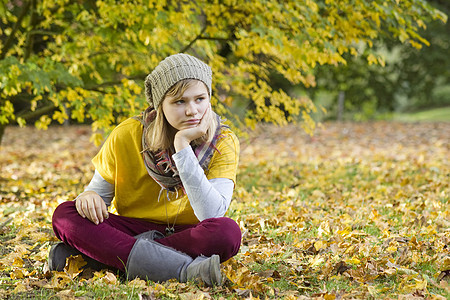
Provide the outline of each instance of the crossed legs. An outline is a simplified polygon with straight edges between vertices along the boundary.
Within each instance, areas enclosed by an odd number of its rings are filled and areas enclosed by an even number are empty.
[[[154,230],[165,232],[166,225],[152,223],[141,220],[110,214],[108,219],[105,219],[103,223],[96,225],[87,219],[82,218],[77,212],[73,201],[68,201],[59,205],[54,212],[52,221],[55,234],[60,240],[84,254],[104,264],[124,271],[126,266],[129,255],[136,241],[134,236],[147,231]],[[224,217],[207,219],[195,225],[177,225],[173,235],[156,240],[161,244],[186,254],[194,258],[202,255],[206,256],[219,255],[221,262],[225,261],[238,253],[241,240],[241,233],[238,225],[231,219]]]

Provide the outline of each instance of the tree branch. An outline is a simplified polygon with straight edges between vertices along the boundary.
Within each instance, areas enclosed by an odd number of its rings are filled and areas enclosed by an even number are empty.
[[[207,26],[204,26],[201,31],[188,45],[183,48],[182,49],[182,50],[178,52],[180,53],[184,53],[185,52],[192,47],[192,46],[202,35],[206,30]]]
[[[34,43],[34,35],[30,32],[35,29],[36,25],[36,0],[31,0],[31,15],[29,23],[29,25],[31,29],[27,34],[25,49],[24,59],[27,60],[30,56],[32,52]]]
[[[19,27],[23,19],[24,19],[28,12],[32,1],[27,1],[25,5],[23,7],[22,11],[13,27],[12,31],[8,37],[4,45],[0,55],[0,60],[3,60],[6,56],[6,54],[11,47],[13,43],[13,41],[15,34]]]
[[[29,34],[34,35],[57,35],[58,33],[54,31],[38,30],[31,30],[29,33]]]
[[[91,90],[100,92],[102,92],[97,89],[101,88],[121,84],[123,79],[119,79],[121,80],[115,80],[107,82],[104,82],[100,84],[96,85],[88,86],[84,87],[85,90]],[[148,74],[138,74],[128,77],[124,77],[125,79],[134,80],[144,80],[145,78]]]
[[[52,104],[48,104],[48,105],[42,107],[34,111],[30,111],[26,112],[24,111],[17,114],[16,117],[19,117],[24,119],[27,121],[33,118],[39,117],[40,116],[51,112],[57,108]]]
[[[237,40],[232,38],[227,38],[211,37],[202,36],[197,39],[202,40],[208,40],[225,41],[230,41]]]
[[[205,32],[206,28],[207,27],[204,27],[199,35],[196,36],[188,45],[183,48],[180,52],[181,53],[185,52],[191,48],[194,43],[199,40],[208,40],[221,41],[225,42],[232,41],[236,40],[236,38],[225,38],[215,37],[203,36],[202,34]]]
[[[186,46],[178,53],[183,53],[190,49],[194,43],[198,40],[206,40],[227,41],[232,41],[237,39],[235,38],[227,38],[211,37],[203,36],[203,35],[206,30],[207,26],[204,26],[199,34]],[[99,92],[103,92],[102,91],[98,89],[106,87],[121,84],[123,79],[120,79],[102,83],[97,85],[88,86],[83,89],[90,90]],[[124,77],[124,78],[132,80],[144,80],[145,78],[148,74],[138,74],[128,77]]]

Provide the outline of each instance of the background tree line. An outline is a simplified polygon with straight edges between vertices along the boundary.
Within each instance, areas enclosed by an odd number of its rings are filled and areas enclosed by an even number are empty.
[[[419,34],[430,42],[419,49],[402,43],[388,36],[383,37],[374,44],[375,51],[385,57],[385,65],[367,63],[364,55],[347,59],[348,64],[337,67],[324,66],[317,69],[316,75],[318,85],[308,91],[309,96],[317,102],[325,105],[329,113],[328,118],[347,118],[358,120],[372,118],[378,113],[387,113],[395,111],[413,111],[428,108],[450,106],[450,23],[445,23],[435,20],[427,24],[426,28],[420,29]],[[450,2],[440,0],[428,2],[447,15],[450,13]],[[343,97],[342,107],[343,113],[339,108],[339,96]]]
[[[137,0],[133,1],[91,0],[66,1],[43,0],[0,0],[0,139],[7,124],[17,123],[22,126],[32,121],[38,128],[46,128],[53,120],[62,123],[69,119],[92,123],[94,142],[100,143],[105,132],[125,118],[138,113],[146,107],[143,92],[143,79],[162,58],[178,52],[186,52],[197,56],[211,65],[215,75],[213,104],[218,112],[226,115],[237,124],[253,125],[259,122],[272,122],[279,124],[300,120],[303,128],[310,133],[315,127],[311,115],[316,109],[315,103],[320,91],[345,92],[346,107],[358,106],[362,103],[375,103],[376,108],[395,109],[401,101],[401,95],[410,101],[419,93],[411,88],[436,94],[436,86],[445,86],[448,82],[448,70],[439,70],[428,66],[423,53],[433,52],[427,59],[436,62],[436,46],[448,50],[448,26],[443,25],[447,19],[448,4],[441,1],[408,0],[404,1],[355,1],[303,0],[299,1],[231,0],[217,1],[207,0],[177,1]],[[377,68],[385,63],[381,50],[391,52],[385,57],[393,59],[393,65],[388,61],[386,68]],[[335,103],[331,101],[323,106],[333,109]],[[392,70],[396,70],[397,77],[391,80]],[[434,99],[433,96],[416,99]],[[449,59],[445,55],[443,65]],[[420,89],[420,83],[427,88]]]

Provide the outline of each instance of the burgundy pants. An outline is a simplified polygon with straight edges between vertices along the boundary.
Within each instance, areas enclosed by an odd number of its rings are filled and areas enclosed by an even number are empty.
[[[136,240],[134,236],[150,230],[157,230],[164,233],[166,226],[132,218],[109,214],[109,218],[97,226],[89,220],[81,217],[77,212],[74,201],[68,201],[59,205],[54,212],[52,222],[54,231],[58,239],[88,256],[102,263],[125,271],[128,256]],[[237,254],[241,241],[241,231],[235,221],[229,218],[224,217],[207,219],[195,225],[176,225],[174,234],[156,241],[162,244],[185,253],[194,258],[200,255],[211,256],[215,254],[219,255],[222,262]]]

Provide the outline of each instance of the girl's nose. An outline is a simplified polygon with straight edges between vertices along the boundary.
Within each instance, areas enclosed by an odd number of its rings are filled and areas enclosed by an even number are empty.
[[[195,103],[192,103],[190,101],[186,107],[185,115],[186,114],[188,116],[193,116],[197,114],[197,110],[198,111],[196,106]]]

